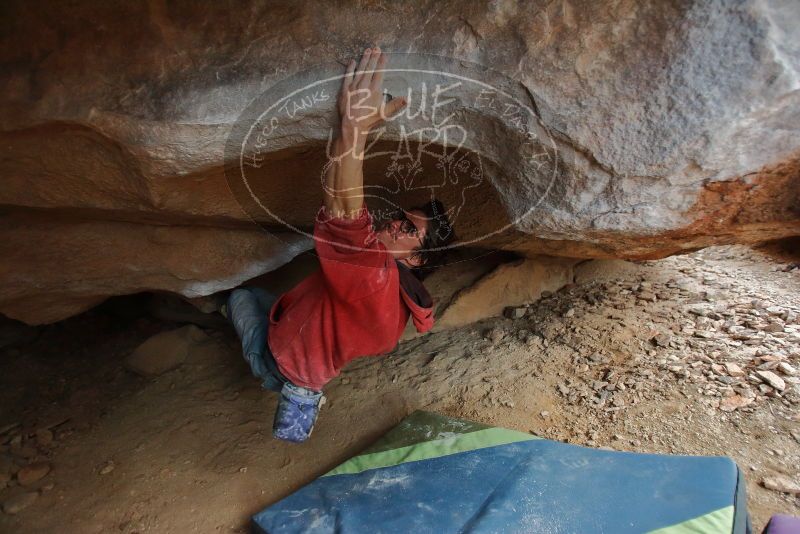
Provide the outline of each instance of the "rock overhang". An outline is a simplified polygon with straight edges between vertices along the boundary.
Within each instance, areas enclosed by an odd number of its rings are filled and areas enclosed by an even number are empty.
[[[798,27],[800,9],[790,3],[749,2],[733,5],[700,0],[680,6],[657,3],[534,3],[524,6],[467,6],[437,15],[396,5],[384,15],[395,21],[372,38],[416,71],[386,75],[389,93],[463,77],[506,92],[531,111],[523,121],[540,143],[529,147],[515,117],[476,103],[478,85],[463,84],[445,93],[458,119],[472,129],[462,148],[463,161],[480,162],[486,178],[462,214],[459,235],[490,248],[573,257],[657,258],[718,243],[753,242],[800,234],[800,135]],[[295,89],[343,69],[336,61],[356,53],[360,39],[325,21],[339,19],[331,7],[299,3],[271,11],[255,5],[246,25],[232,12],[207,13],[178,4],[162,7],[124,6],[121,13],[80,4],[68,14],[56,8],[45,13],[19,2],[6,5],[15,18],[2,45],[3,121],[3,227],[6,264],[0,285],[0,312],[31,322],[49,322],[73,314],[110,295],[153,289],[195,295],[225,288],[286,262],[311,243],[264,216],[255,220],[284,240],[265,235],[230,188],[226,147],[245,109],[258,97],[282,84]],[[274,162],[265,172],[265,196],[278,198],[276,210],[306,232],[321,195],[314,190],[335,110],[330,101],[301,110],[280,134],[267,138],[265,154]],[[384,187],[390,157],[367,162],[368,182]],[[376,148],[403,140],[400,123],[390,124]],[[550,150],[549,166],[522,157]],[[410,132],[427,123],[408,116],[402,124]],[[441,139],[409,142],[417,151],[426,142],[441,149]],[[332,28],[336,33],[325,41],[312,28]],[[398,200],[414,202],[422,192],[406,191]],[[448,62],[447,77],[435,73],[443,58]]]

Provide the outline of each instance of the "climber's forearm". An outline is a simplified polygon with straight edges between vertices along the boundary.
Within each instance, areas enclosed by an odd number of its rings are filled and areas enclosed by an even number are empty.
[[[339,134],[332,143],[329,156],[331,160],[326,174],[324,186],[324,201],[326,210],[334,217],[349,218],[354,218],[363,204],[363,156],[366,143],[366,132],[360,132],[351,126],[344,125],[339,128]]]

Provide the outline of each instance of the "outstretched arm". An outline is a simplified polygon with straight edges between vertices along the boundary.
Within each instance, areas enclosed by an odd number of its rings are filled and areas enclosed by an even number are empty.
[[[383,72],[374,71],[384,69],[387,61],[377,46],[373,49],[366,49],[356,70],[356,61],[351,59],[344,76],[337,103],[340,119],[337,135],[330,148],[329,161],[324,183],[324,203],[326,210],[331,216],[341,218],[355,218],[363,204],[363,158],[367,135],[371,129],[399,111],[406,103],[404,98],[395,98],[386,104],[382,95]]]

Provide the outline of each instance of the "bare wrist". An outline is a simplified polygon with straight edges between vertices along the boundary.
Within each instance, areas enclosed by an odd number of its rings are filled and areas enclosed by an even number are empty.
[[[369,131],[361,129],[358,126],[348,123],[341,125],[339,130],[340,138],[343,139],[348,146],[356,145],[364,147]]]

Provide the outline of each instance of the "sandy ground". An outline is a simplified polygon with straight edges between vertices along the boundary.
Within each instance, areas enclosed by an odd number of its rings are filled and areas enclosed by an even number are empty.
[[[745,472],[748,481],[749,509],[757,532],[774,512],[800,515],[800,498],[761,487],[763,478],[782,474],[797,483],[800,475],[800,393],[788,372],[800,368],[800,271],[786,258],[775,259],[743,247],[719,247],[684,256],[643,263],[599,262],[593,275],[528,307],[520,319],[497,318],[404,342],[389,356],[357,360],[325,390],[328,398],[311,441],[297,447],[270,438],[275,395],[261,390],[240,356],[233,330],[210,330],[182,366],[152,380],[134,376],[120,365],[126,354],[152,334],[178,326],[120,310],[100,309],[46,328],[35,342],[4,351],[0,360],[0,478],[0,502],[28,501],[16,514],[0,513],[0,531],[22,533],[246,532],[249,516],[360,451],[414,409],[423,408],[583,445],[632,451],[731,456]],[[14,472],[30,463],[51,466],[49,474],[25,487],[18,486]],[[784,380],[782,391],[764,383],[757,373],[767,371]]]

